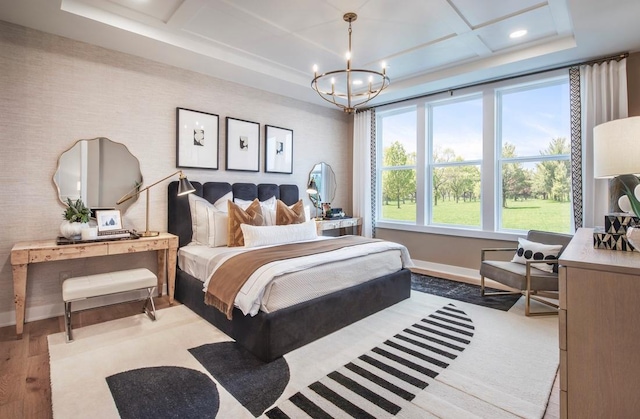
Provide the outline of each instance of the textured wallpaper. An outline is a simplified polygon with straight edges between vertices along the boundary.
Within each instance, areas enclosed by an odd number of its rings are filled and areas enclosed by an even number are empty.
[[[58,233],[63,211],[52,178],[56,170],[58,156],[79,140],[103,136],[124,144],[139,160],[145,184],[152,183],[176,171],[175,152],[176,106],[217,114],[220,118],[219,170],[185,169],[190,180],[267,183],[296,183],[304,194],[308,174],[315,163],[323,161],[331,165],[337,175],[338,185],[334,205],[351,210],[352,157],[351,120],[340,111],[317,106],[200,74],[0,21],[0,181],[4,198],[0,203],[0,290],[0,326],[15,323],[10,251],[15,242],[54,238]],[[155,253],[29,265],[26,321],[62,314],[61,275],[91,273],[141,266],[155,270]],[[225,120],[227,116],[261,123],[260,173],[224,171]],[[264,173],[264,124],[288,128],[294,131],[294,171],[292,175]],[[150,190],[150,230],[166,230],[167,185],[159,185]],[[124,226],[144,230],[144,200],[139,200],[124,213]]]

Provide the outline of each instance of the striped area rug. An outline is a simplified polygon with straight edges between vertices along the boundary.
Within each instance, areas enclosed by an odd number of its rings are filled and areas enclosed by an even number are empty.
[[[269,364],[262,363],[240,349],[224,334],[183,306],[159,310],[156,323],[141,315],[76,329],[74,342],[66,345],[63,333],[49,336],[53,409],[55,417],[68,418],[91,416],[109,418],[161,417],[278,418],[429,418],[433,417],[484,418],[540,418],[544,413],[558,365],[557,317],[526,318],[521,300],[506,312],[414,291],[411,298],[296,350]]]
[[[308,416],[315,418],[347,417],[366,418],[379,418],[397,415],[402,410],[411,412],[412,416],[423,412],[410,403],[425,388],[470,344],[474,334],[473,322],[464,312],[451,304],[447,304],[359,357],[295,394],[266,413],[268,418],[294,418]]]

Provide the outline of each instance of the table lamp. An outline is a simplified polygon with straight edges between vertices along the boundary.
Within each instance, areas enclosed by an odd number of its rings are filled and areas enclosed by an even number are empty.
[[[314,202],[315,210],[315,219],[319,219],[318,214],[318,206],[320,205],[321,199],[316,183],[314,178],[311,178],[308,184],[306,192],[311,195],[316,195],[316,202]]]
[[[610,178],[609,185],[609,212],[619,212],[618,199],[629,190],[633,193],[634,188],[640,181],[636,175],[640,173],[640,116],[619,119],[607,122],[594,127],[593,135],[594,151],[594,178]]]
[[[144,188],[139,190],[136,188],[126,194],[116,202],[116,206],[146,191],[146,219],[145,223],[146,227],[145,231],[140,235],[144,237],[151,237],[160,235],[158,231],[149,231],[149,189],[163,181],[168,179],[178,174],[180,174],[177,195],[179,196],[193,193],[195,189],[181,170],[180,170]]]

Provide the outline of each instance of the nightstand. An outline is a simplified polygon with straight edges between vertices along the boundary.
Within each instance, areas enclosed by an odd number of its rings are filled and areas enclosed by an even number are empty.
[[[352,232],[354,227],[357,228],[357,235],[362,235],[362,219],[359,217],[350,217],[352,218],[330,219],[316,220],[317,231],[318,235],[322,235],[324,231],[339,230],[339,235],[343,235],[347,234],[347,228],[350,228]]]

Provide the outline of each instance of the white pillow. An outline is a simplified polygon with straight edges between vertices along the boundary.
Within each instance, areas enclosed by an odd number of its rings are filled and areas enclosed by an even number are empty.
[[[227,201],[233,201],[233,192],[230,191],[222,197],[220,198],[213,204],[214,208],[221,212],[228,212],[228,208]]]
[[[296,224],[265,226],[253,226],[245,224],[240,225],[243,232],[245,247],[253,247],[260,246],[281,244],[314,239],[317,238],[316,222],[312,221]]]
[[[232,197],[231,193],[228,193],[213,204],[212,204],[205,199],[193,194],[189,194],[189,201],[192,220],[192,242],[212,247],[226,246],[227,242],[228,222],[227,203]],[[225,211],[220,210],[224,204]]]
[[[530,241],[519,237],[518,242],[519,242],[517,251],[512,260],[512,262],[524,264],[528,261],[539,260],[557,260],[558,255],[562,248],[562,245],[548,245]],[[555,264],[541,263],[531,264],[532,268],[536,268],[546,272],[553,273]]]
[[[311,219],[310,211],[310,207],[309,205],[306,205],[304,206],[305,220],[308,221]]]
[[[264,201],[260,201],[261,210],[264,218],[265,225],[270,226],[275,224],[275,216],[276,200],[275,196],[273,196]],[[237,198],[233,201],[243,209],[246,209],[253,201],[244,200]]]

